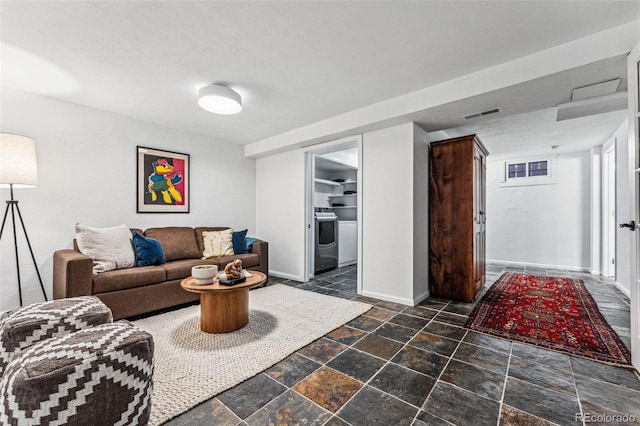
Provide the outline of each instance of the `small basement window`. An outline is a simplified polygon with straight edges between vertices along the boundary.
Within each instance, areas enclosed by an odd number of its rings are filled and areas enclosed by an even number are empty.
[[[539,158],[521,159],[504,161],[501,175],[500,186],[517,186],[530,185],[551,184],[556,183],[556,174],[554,168],[556,166],[557,156],[549,156],[551,157]]]

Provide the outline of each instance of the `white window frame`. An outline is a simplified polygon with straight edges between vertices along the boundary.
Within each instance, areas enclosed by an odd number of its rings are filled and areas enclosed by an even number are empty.
[[[557,155],[548,155],[542,156],[511,159],[502,162],[500,180],[500,187],[526,186],[533,185],[540,185],[553,184],[557,183]],[[528,176],[529,170],[529,163],[534,162],[539,162],[542,161],[547,161],[547,176]],[[509,165],[524,163],[527,163],[527,177],[519,177],[509,178],[508,173]]]

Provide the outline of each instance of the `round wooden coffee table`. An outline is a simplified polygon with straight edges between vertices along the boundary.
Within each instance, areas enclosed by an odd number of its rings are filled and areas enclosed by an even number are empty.
[[[201,285],[195,284],[195,280],[192,276],[181,281],[181,287],[187,291],[200,293],[201,305],[201,330],[210,333],[224,333],[234,331],[243,327],[248,323],[249,313],[249,289],[259,286],[266,281],[266,275],[260,271],[248,271],[252,276],[247,278],[245,282],[230,286],[219,285],[217,276],[213,284]]]

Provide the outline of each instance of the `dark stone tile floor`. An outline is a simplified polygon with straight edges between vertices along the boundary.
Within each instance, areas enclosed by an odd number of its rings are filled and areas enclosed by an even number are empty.
[[[581,416],[602,414],[635,416],[635,423],[640,424],[640,378],[634,370],[615,367],[465,330],[463,326],[474,305],[429,297],[415,308],[356,295],[356,267],[346,267],[323,274],[304,284],[272,277],[269,284],[278,283],[333,296],[362,301],[374,305],[370,311],[303,348],[267,370],[168,422],[170,426],[183,425],[257,426],[262,425],[386,426],[391,425],[484,425],[519,426],[586,425]],[[613,285],[611,280],[581,272],[514,265],[488,264],[485,292],[504,271],[582,278],[606,319],[629,346],[629,299]]]

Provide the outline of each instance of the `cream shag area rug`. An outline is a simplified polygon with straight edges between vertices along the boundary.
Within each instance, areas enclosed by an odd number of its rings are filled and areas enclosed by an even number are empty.
[[[292,353],[360,315],[370,309],[370,305],[315,293],[282,285],[275,285],[251,291],[249,325],[235,332],[223,334],[208,334],[200,330],[200,305],[195,305],[182,309],[135,321],[136,325],[152,334],[155,346],[155,370],[150,425],[159,425],[272,366]]]

